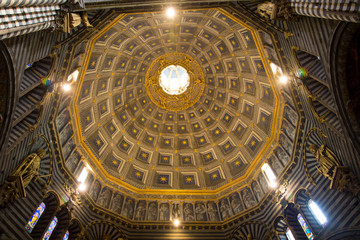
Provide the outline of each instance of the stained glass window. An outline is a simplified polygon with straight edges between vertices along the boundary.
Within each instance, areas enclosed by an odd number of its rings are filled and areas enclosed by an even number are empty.
[[[318,206],[314,201],[310,199],[308,203],[309,205],[309,207],[312,213],[320,224],[324,226],[325,224],[326,226],[327,220],[325,216],[321,210]]]
[[[48,240],[50,237],[57,224],[58,220],[57,217],[54,217],[49,226],[43,237],[43,240]]]
[[[309,240],[313,240],[314,238],[314,236],[312,232],[308,226],[302,215],[299,213],[297,216],[298,221],[300,224],[307,237]]]
[[[287,228],[286,232],[286,236],[288,240],[296,240],[290,229],[291,228]]]
[[[25,228],[28,233],[31,233],[37,222],[44,211],[46,206],[46,205],[42,202],[38,207],[32,216],[30,220]]]
[[[68,240],[69,238],[69,231],[67,230],[62,240]]]

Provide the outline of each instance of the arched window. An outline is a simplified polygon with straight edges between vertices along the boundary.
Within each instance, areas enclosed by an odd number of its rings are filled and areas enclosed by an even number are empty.
[[[276,176],[275,174],[268,163],[266,163],[262,166],[262,170],[267,180],[269,186],[273,188],[277,187]]]
[[[25,228],[28,233],[31,233],[39,219],[44,211],[46,206],[45,203],[42,202],[38,207],[32,216],[30,220]]]
[[[309,227],[307,223],[301,214],[302,213],[298,213],[297,215],[297,219],[305,234],[309,240],[313,240],[314,239],[314,235]]]
[[[283,233],[281,235],[284,237],[280,239],[284,239],[284,238],[288,240],[293,239],[290,237],[293,237],[297,240],[307,240],[311,239],[306,235],[306,233],[303,229],[303,223],[305,223],[307,227],[306,229],[310,229],[308,230],[312,232],[312,230],[308,225],[308,224],[303,216],[300,212],[299,209],[295,208],[295,204],[290,202],[284,210],[284,220],[287,222],[286,227],[284,223],[283,224],[282,231],[276,230],[280,233],[281,232]],[[292,236],[290,234],[287,230],[288,227],[291,231]]]
[[[86,185],[86,180],[88,175],[88,171],[86,167],[83,167],[83,168],[80,174],[77,179],[79,183],[79,189],[77,190],[82,191],[86,190],[87,186]]]
[[[58,222],[58,220],[56,216],[52,219],[52,220],[48,228],[43,237],[43,240],[49,240],[50,237]]]
[[[309,208],[311,212],[315,217],[319,223],[323,226],[325,226],[327,224],[327,220],[325,216],[321,210],[315,202],[311,199],[310,199],[308,203]]]
[[[42,239],[44,235],[44,233],[48,228],[50,223],[54,217],[59,206],[59,201],[58,197],[55,193],[51,192],[49,192],[47,197],[43,200],[43,202],[46,206],[42,214],[41,218],[38,218],[38,220],[36,224],[30,234],[31,238],[34,239]]]
[[[288,226],[285,233],[287,239],[290,240],[296,240],[290,228]]]
[[[327,223],[327,219],[321,209],[314,200],[310,198],[309,193],[306,189],[301,189],[296,192],[295,197],[295,203],[292,203],[289,204],[284,211],[286,219],[293,233],[297,240],[301,239],[305,239],[312,240],[322,231],[324,227]],[[299,207],[295,208],[295,204]]]
[[[274,228],[280,240],[296,240],[291,230],[283,216],[279,216],[275,219],[274,224]]]

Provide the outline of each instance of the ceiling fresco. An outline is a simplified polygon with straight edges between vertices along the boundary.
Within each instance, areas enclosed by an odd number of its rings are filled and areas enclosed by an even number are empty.
[[[92,32],[88,42],[73,46],[70,72],[79,69],[80,74],[73,93],[63,95],[56,112],[56,127],[67,174],[77,178],[84,167],[91,169],[86,181],[88,189],[83,196],[85,204],[109,217],[116,217],[122,221],[134,221],[144,225],[144,221],[164,222],[177,218],[187,222],[228,222],[258,211],[269,201],[270,188],[261,167],[266,161],[278,178],[290,159],[297,128],[298,117],[290,96],[281,89],[269,70],[269,60],[280,65],[270,35],[255,30],[234,18],[221,8],[192,11],[179,11],[174,19],[169,19],[162,13],[121,14],[114,12],[106,27]],[[189,75],[189,84],[184,92],[172,95],[162,92],[158,77],[161,71],[172,64],[183,67]]]

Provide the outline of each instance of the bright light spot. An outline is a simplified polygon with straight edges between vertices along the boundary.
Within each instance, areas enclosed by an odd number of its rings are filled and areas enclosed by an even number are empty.
[[[296,240],[290,229],[291,228],[287,228],[286,232],[286,236],[288,240]]]
[[[282,69],[278,65],[274,63],[270,63],[270,66],[274,76],[278,75],[276,74],[281,74],[283,73]]]
[[[173,7],[169,7],[168,9],[167,7],[166,14],[169,18],[173,18],[174,17],[176,13],[174,8]]]
[[[77,180],[80,184],[78,188],[78,189],[80,192],[85,190],[86,188],[85,182],[88,175],[88,170],[84,167],[81,172],[77,179]]]
[[[279,79],[280,83],[285,84],[288,82],[289,78],[287,75],[284,75],[282,69],[278,65],[274,63],[270,63],[270,67],[274,76],[274,77]]]
[[[70,84],[66,83],[67,84],[63,84],[63,86],[62,86],[64,91],[66,92],[70,91],[71,87]]]
[[[81,192],[85,191],[87,187],[87,185],[83,183],[81,183],[78,187],[78,191]]]
[[[190,78],[185,68],[182,67],[178,65],[170,65],[163,69],[160,75],[160,77],[159,81],[160,85],[165,92],[171,95],[177,95],[181,94],[185,92],[190,83]]]
[[[75,70],[75,71],[71,73],[68,77],[67,81],[70,82],[76,82],[78,78],[79,72],[79,70]]]
[[[280,83],[285,84],[289,81],[289,77],[285,75],[282,75],[282,77],[281,75],[279,79]]]
[[[327,221],[326,217],[325,216],[321,210],[318,206],[314,201],[310,199],[309,202],[309,206],[311,210],[311,211],[321,225],[326,225]]]
[[[175,227],[177,227],[181,224],[180,223],[179,219],[174,219],[173,223]]]
[[[276,177],[274,173],[269,165],[270,164],[265,163],[262,167],[263,172],[264,172],[266,177],[268,181],[269,186],[273,188],[277,188]]]

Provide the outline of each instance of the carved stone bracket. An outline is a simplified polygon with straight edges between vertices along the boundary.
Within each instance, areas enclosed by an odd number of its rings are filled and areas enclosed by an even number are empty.
[[[278,20],[291,21],[295,21],[298,19],[299,15],[296,14],[294,10],[290,5],[290,4],[291,3],[286,0],[273,0],[275,1],[260,3],[257,7],[257,12],[262,16],[270,20]]]
[[[55,30],[58,31],[65,32],[69,33],[72,29],[78,26],[82,23],[84,23],[85,28],[92,28],[93,26],[89,23],[88,19],[88,15],[86,11],[82,11],[77,13],[74,13],[75,10],[83,9],[85,8],[84,1],[82,0],[72,0],[67,3],[63,5],[61,5],[61,9],[58,13],[58,14],[56,18],[56,25]]]
[[[0,207],[4,207],[9,203],[13,202],[19,198],[25,197],[26,195],[25,190],[22,179],[20,176],[10,176],[0,188]]]
[[[0,207],[4,207],[8,204],[18,199],[26,196],[25,188],[29,185],[30,182],[39,179],[38,172],[39,168],[41,159],[45,156],[45,152],[43,149],[39,149],[36,153],[33,153],[26,157],[13,171],[2,186],[0,186]]]

